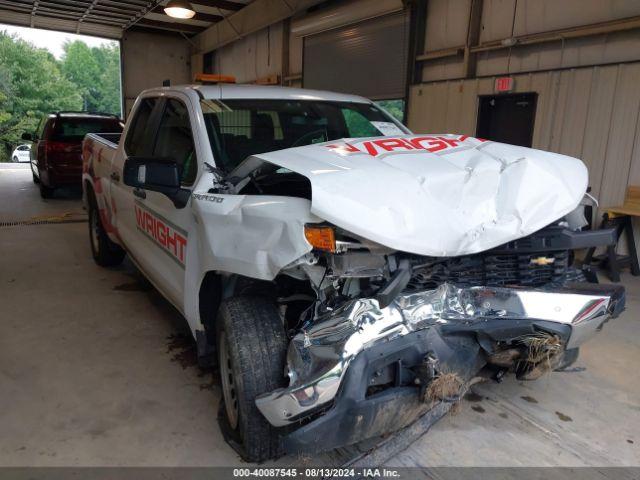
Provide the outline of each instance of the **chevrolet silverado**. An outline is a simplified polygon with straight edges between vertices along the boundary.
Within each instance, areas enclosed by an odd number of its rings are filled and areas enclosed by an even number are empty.
[[[189,322],[201,361],[215,363],[220,370],[223,399],[219,416],[226,438],[247,460],[262,461],[284,452],[319,451],[351,444],[403,428],[440,402],[455,403],[478,377],[498,379],[509,373],[527,381],[574,363],[581,344],[624,308],[624,288],[594,283],[594,273],[575,267],[574,250],[613,243],[613,231],[584,229],[584,206],[589,200],[587,169],[579,159],[455,134],[415,135],[370,100],[359,97],[311,90],[245,85],[218,84],[166,87],[144,91],[136,101],[122,134],[89,134],[83,142],[83,183],[93,257],[100,266],[120,264],[125,254]]]

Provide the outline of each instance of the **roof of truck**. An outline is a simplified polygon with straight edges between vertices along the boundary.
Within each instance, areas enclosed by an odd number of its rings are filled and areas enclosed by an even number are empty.
[[[371,101],[363,97],[358,96],[325,91],[298,88],[244,84],[224,84],[206,85],[194,84],[192,85],[182,85],[153,89],[153,91],[179,91],[185,93],[190,90],[198,91],[205,99],[267,99],[331,101],[361,103],[371,103]]]

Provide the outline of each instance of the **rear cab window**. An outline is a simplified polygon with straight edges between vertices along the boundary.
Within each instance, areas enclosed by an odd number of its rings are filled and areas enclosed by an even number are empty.
[[[120,121],[117,117],[75,117],[59,116],[55,118],[50,140],[62,142],[80,142],[86,134],[93,133],[118,133],[122,131],[122,125]]]

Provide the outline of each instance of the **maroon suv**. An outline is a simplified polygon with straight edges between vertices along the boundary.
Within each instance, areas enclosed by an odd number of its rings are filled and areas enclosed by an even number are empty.
[[[34,183],[39,184],[41,196],[45,198],[50,198],[56,188],[66,186],[74,186],[81,187],[82,165],[81,147],[84,136],[88,133],[122,133],[123,123],[117,116],[109,114],[82,112],[57,112],[44,117],[38,127],[35,134],[25,133],[21,138],[34,142],[31,152],[31,166]]]

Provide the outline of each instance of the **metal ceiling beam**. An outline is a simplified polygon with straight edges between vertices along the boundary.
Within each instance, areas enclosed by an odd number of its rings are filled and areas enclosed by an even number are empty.
[[[157,21],[145,19],[142,19],[135,23],[136,25],[153,28],[164,30],[169,30],[181,32],[193,33],[197,33],[201,32],[207,28],[207,27],[196,26],[182,23],[174,22],[167,22]]]
[[[116,12],[108,10],[103,10],[101,7],[100,9],[98,4],[92,11],[94,14],[112,18],[118,18],[123,20],[124,21],[129,19],[130,15],[120,12]]]
[[[235,13],[226,16],[224,21],[216,23],[195,37],[194,41],[197,53],[209,52],[268,26],[272,25],[320,3],[323,0],[255,0]]]
[[[85,2],[77,0],[41,0],[41,5],[48,5],[54,7],[66,9],[78,9],[85,11],[92,2]],[[129,16],[135,13],[140,8],[136,7],[130,7],[126,8],[103,5],[99,4],[95,4],[94,10],[100,9],[101,10],[120,12]]]
[[[217,7],[226,10],[234,11],[238,11],[246,6],[245,4],[224,0],[195,0],[190,3],[195,5],[199,5],[213,7]]]
[[[7,0],[0,0],[0,5],[4,7],[6,6],[8,10],[10,10],[19,12],[30,13],[32,9],[32,4],[23,6],[24,5],[17,5]]]
[[[3,0],[10,6],[0,5],[0,16],[2,23],[24,27],[30,27],[33,21],[34,28],[56,31],[60,31],[74,33],[77,31],[77,20],[61,17],[54,14],[50,15],[38,14],[35,18],[30,15],[31,10],[25,11],[24,8],[16,8],[14,4],[7,0]],[[81,33],[84,35],[94,36],[103,38],[118,39],[122,37],[122,26],[107,25],[86,22],[82,24]]]
[[[37,0],[35,0],[33,3],[33,7],[31,13],[31,22],[30,26],[33,27],[34,23],[34,18],[36,14],[39,5],[39,1]]]
[[[66,20],[76,22],[80,17],[62,12],[51,12],[38,9],[38,18],[45,18],[61,20]],[[23,7],[16,6],[7,1],[0,1],[0,12],[4,11],[9,12],[16,12],[26,14],[31,16],[31,9],[26,9]],[[101,20],[93,20],[90,22],[85,22],[85,24],[96,24],[112,26],[121,26],[121,24],[117,24]]]
[[[98,2],[100,0],[93,0],[82,15],[80,19],[77,21],[80,23],[84,22],[84,21]],[[79,31],[80,26],[79,24],[78,29]]]
[[[113,6],[129,10],[137,11],[146,5],[145,4],[125,2],[116,0],[101,0],[101,4],[104,5]]]
[[[147,2],[143,0],[100,0],[103,1],[107,1],[110,3],[115,3],[119,4],[123,6],[126,6],[138,9],[141,7],[143,7],[147,6],[149,2]]]
[[[122,28],[126,29],[129,28],[138,22],[148,13],[161,3],[162,0],[152,0],[147,3],[147,5],[131,17],[130,21]],[[116,1],[114,0],[108,0],[111,1]]]

